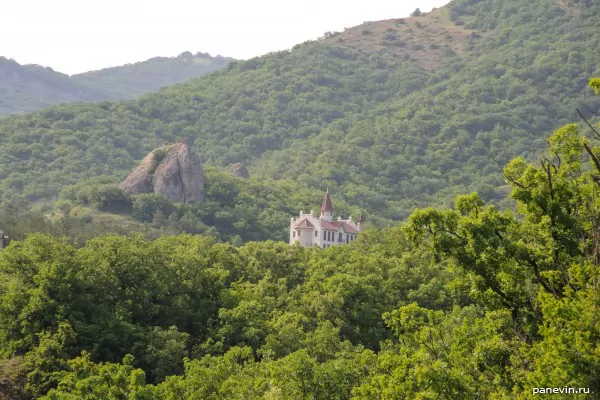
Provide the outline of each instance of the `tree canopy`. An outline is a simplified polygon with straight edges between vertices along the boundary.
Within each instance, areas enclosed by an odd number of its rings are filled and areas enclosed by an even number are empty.
[[[540,160],[531,164],[520,158],[513,159],[502,171],[518,209],[501,211],[474,193],[458,196],[452,208],[418,208],[402,226],[364,232],[351,244],[324,249],[290,246],[282,242],[250,242],[238,247],[203,236],[179,235],[147,240],[140,234],[100,236],[81,245],[36,233],[0,252],[0,393],[4,398],[87,399],[317,399],[421,398],[426,399],[535,399],[541,388],[573,389],[555,397],[568,399],[576,392],[583,398],[596,398],[600,387],[599,265],[600,135],[591,123],[582,128],[574,123],[554,131]]]

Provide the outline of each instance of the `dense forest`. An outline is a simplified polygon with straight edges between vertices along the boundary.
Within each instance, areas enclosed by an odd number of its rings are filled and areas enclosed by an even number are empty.
[[[541,161],[532,164],[519,157],[509,162],[503,172],[519,211],[500,211],[473,193],[456,197],[453,209],[418,208],[402,226],[364,232],[351,244],[324,249],[290,246],[281,242],[250,242],[238,247],[199,235],[166,236],[150,241],[139,234],[99,236],[82,245],[36,233],[0,252],[0,397],[7,399],[325,399],[535,399],[548,388],[579,391],[577,398],[596,398],[600,387],[599,265],[600,132],[573,124],[558,129],[549,139]],[[567,391],[552,398],[574,398]],[[598,91],[600,78],[589,82]]]
[[[183,82],[226,67],[231,59],[220,56],[213,57],[205,53],[198,53],[193,55],[188,51],[176,57],[156,57],[146,61],[69,76],[47,67],[36,65],[21,65],[11,59],[0,57],[0,115],[28,112],[63,103],[78,101],[98,101],[130,99],[156,91],[163,87]]]

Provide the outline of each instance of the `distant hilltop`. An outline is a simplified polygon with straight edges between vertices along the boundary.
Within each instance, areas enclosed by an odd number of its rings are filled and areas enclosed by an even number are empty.
[[[135,98],[145,94],[157,91],[163,87],[181,83],[227,67],[233,59],[218,55],[214,57],[207,53],[197,53],[185,52],[176,57],[156,57],[145,61],[78,74],[71,76],[55,71],[51,68],[33,64],[22,65],[11,59],[0,56],[0,91],[3,95],[0,99],[0,115],[24,113],[67,102],[84,101],[122,100]]]

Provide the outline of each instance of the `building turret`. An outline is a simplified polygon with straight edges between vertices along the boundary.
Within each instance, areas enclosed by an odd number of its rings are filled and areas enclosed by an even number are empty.
[[[9,240],[8,236],[6,236],[4,231],[2,230],[0,230],[0,250],[1,250],[8,245],[9,241]]]
[[[356,224],[357,228],[358,231],[361,232],[364,230],[364,222],[365,220],[362,214],[359,214],[359,216]]]
[[[330,222],[333,220],[333,207],[330,195],[328,189],[327,190],[321,209],[321,218],[326,220]]]

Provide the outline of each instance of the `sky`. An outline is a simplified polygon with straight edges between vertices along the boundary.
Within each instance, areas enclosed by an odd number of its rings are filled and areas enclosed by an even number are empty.
[[[291,2],[272,0],[215,0],[211,1],[195,0],[0,0],[0,56],[11,58],[22,64],[39,64],[67,74],[73,74],[141,61],[158,56],[175,56],[185,51],[202,52],[241,59],[247,59],[273,51],[289,49],[296,44],[317,38],[328,31],[338,31],[369,21],[406,17],[417,8],[425,12],[444,5],[450,0],[371,0],[367,1],[329,0],[307,0]]]

